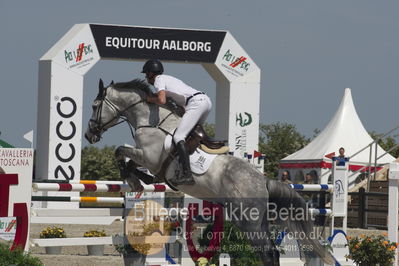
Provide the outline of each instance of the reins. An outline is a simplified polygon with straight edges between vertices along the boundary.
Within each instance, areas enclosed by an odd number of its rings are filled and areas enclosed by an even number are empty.
[[[106,94],[101,100],[101,104],[97,113],[96,120],[90,118],[90,121],[94,122],[99,125],[92,129],[93,133],[98,134],[106,131],[105,127],[112,123],[118,117],[122,119],[111,127],[113,127],[122,123],[125,122],[129,125],[129,127],[133,140],[135,140],[135,135],[133,131],[134,127],[133,126],[128,119],[125,114],[126,111],[135,106],[146,101],[147,100],[143,99],[135,103],[130,105],[121,111],[119,109],[116,105],[106,98]],[[107,122],[103,124],[100,123],[101,119],[102,108],[104,103],[108,105],[115,114],[116,115]],[[174,135],[160,126],[175,112],[170,111],[170,113],[166,116],[155,126],[151,125],[147,125],[137,126],[136,130],[143,128],[157,128],[163,132],[167,135]]]
[[[162,128],[161,125],[173,114],[175,113],[173,111],[169,111],[171,112],[166,116],[156,125],[155,126],[149,125],[138,126],[136,130],[140,129],[141,128],[157,128],[159,129],[167,135],[169,135],[173,136],[173,134]]]

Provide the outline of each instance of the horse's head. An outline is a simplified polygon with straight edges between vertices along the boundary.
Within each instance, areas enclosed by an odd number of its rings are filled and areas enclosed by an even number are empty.
[[[91,117],[89,121],[88,128],[85,134],[85,138],[92,144],[99,141],[103,132],[117,123],[119,116],[117,110],[111,102],[107,98],[107,93],[108,87],[104,87],[103,81],[100,78],[99,85],[99,92],[92,105],[93,112]],[[112,82],[110,86],[114,83]]]
[[[142,80],[134,80],[130,82],[120,83],[114,84],[113,82],[105,88],[102,80],[100,78],[99,85],[99,92],[92,105],[93,112],[88,124],[88,128],[85,134],[85,138],[92,144],[98,142],[105,131],[117,124],[120,117],[125,118],[128,110],[140,103],[145,102],[145,98],[148,93],[145,89],[149,90],[148,85],[144,84]]]

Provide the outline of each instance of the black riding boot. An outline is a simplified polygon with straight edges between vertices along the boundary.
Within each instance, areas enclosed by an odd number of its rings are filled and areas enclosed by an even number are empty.
[[[175,180],[173,180],[173,183],[177,185],[191,185],[195,184],[190,167],[189,155],[187,150],[185,146],[185,141],[181,141],[176,145],[179,157],[179,162],[181,166],[183,173],[178,174],[175,176]]]

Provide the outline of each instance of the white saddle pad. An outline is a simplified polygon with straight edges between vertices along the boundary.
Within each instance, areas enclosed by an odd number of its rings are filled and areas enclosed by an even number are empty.
[[[194,173],[200,175],[205,173],[209,168],[214,159],[215,157],[216,159],[217,154],[209,154],[205,152],[198,148],[197,148],[195,152],[189,157],[191,170]],[[164,146],[166,152],[169,154],[172,148],[172,136],[168,135],[165,139]],[[179,164],[178,163],[178,158],[176,158],[172,161],[171,166],[174,165],[176,168]]]

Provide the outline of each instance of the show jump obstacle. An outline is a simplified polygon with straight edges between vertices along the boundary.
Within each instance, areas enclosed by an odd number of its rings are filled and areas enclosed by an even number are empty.
[[[213,102],[216,110],[216,137],[227,140],[235,156],[243,157],[244,152],[251,153],[258,148],[260,77],[260,69],[228,31],[201,30],[91,24],[76,24],[39,60],[39,90],[38,97],[37,144],[36,176],[43,179],[80,180],[80,157],[82,129],[82,115],[84,75],[101,59],[114,60],[143,61],[149,59],[159,59],[166,62],[191,63],[201,64],[216,82],[216,98]],[[137,77],[140,77],[140,69],[137,69]],[[137,78],[133,76],[126,79]]]
[[[29,218],[31,214],[33,222],[61,223],[65,223],[68,218],[74,223],[91,224],[93,219],[100,216],[107,217],[104,221],[112,222],[117,217],[126,216],[126,209],[122,208],[110,209],[68,209],[60,208],[44,209],[30,208],[31,201],[58,201],[57,204],[63,201],[68,201],[64,198],[32,196],[32,193],[56,191],[76,191],[131,192],[130,187],[117,181],[88,181],[76,181],[56,183],[52,181],[31,183],[31,167],[33,160],[33,151],[29,149],[12,149],[20,152],[4,149],[9,156],[26,156],[29,167],[6,168],[5,171],[17,174],[0,174],[0,185],[1,195],[7,195],[0,205],[1,216],[15,218],[17,225],[17,230],[15,236],[15,243],[28,249]],[[317,215],[324,215],[333,217],[344,217],[344,231],[338,234],[334,232],[330,242],[335,254],[335,248],[342,249],[345,240],[346,218],[346,212],[347,182],[347,163],[343,165],[334,165],[334,184],[299,185],[295,184],[291,185],[293,189],[301,191],[316,191],[332,193],[332,209],[310,209],[311,212]],[[390,210],[389,236],[392,241],[397,240],[397,204],[399,167],[394,162],[391,166],[390,179]],[[144,185],[144,192],[162,193],[170,191],[167,186],[161,184],[157,185]],[[121,243],[119,239],[110,237],[101,239],[90,239],[88,244],[112,244]],[[57,245],[58,244],[32,239],[32,243],[43,246]],[[293,260],[286,255],[281,256],[281,265],[289,265]],[[68,199],[81,202],[86,201],[95,201],[91,198],[77,197]],[[84,242],[77,242],[75,238],[69,240],[63,245],[77,245]],[[114,202],[122,202],[122,198],[113,198]],[[340,263],[344,263],[343,257],[336,257]],[[105,203],[113,200],[104,199]],[[289,242],[284,245],[293,245]],[[348,253],[340,251],[343,255]]]

